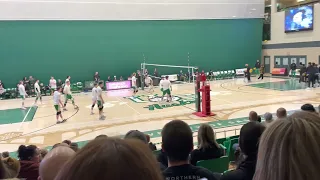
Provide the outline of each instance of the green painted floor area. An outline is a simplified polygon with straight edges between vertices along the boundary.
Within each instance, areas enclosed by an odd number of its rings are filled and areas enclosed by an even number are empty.
[[[24,119],[24,122],[32,121],[34,116],[36,112],[38,107],[36,106],[34,107],[30,107],[25,110],[23,110],[19,108],[16,109],[12,109],[0,110],[0,125],[6,124],[19,123],[23,121]]]
[[[273,82],[261,83],[246,85],[249,86],[259,88],[269,89],[281,91],[287,91],[294,90],[305,89],[306,87],[304,83],[299,83],[298,80],[285,80],[287,81]]]

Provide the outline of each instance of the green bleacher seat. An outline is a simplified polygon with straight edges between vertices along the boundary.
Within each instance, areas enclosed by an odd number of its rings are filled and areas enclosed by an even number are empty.
[[[224,142],[228,144],[227,149],[227,154],[229,158],[229,161],[234,161],[235,159],[235,150],[232,148],[234,144],[238,143],[238,140],[240,139],[236,138],[229,138],[229,140],[226,140],[229,142]]]
[[[196,165],[207,169],[213,172],[220,173],[222,173],[229,169],[229,160],[228,156],[222,156],[222,157],[215,159],[206,160],[198,161]]]

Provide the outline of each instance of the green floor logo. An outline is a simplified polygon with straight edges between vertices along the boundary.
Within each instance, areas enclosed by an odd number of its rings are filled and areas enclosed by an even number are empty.
[[[149,95],[131,96],[125,97],[123,98],[129,99],[134,102],[137,103],[155,103],[153,104],[149,104],[145,107],[143,108],[148,108],[149,110],[162,109],[177,106],[182,106],[195,103],[195,99],[194,94],[187,94],[175,96],[172,96],[172,102],[165,102],[167,101],[167,97],[164,97],[163,101],[162,102],[162,97],[156,94],[154,95]]]

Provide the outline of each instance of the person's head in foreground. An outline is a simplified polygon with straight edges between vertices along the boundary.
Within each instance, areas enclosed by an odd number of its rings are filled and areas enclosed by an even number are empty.
[[[252,121],[258,121],[259,118],[257,113],[255,111],[251,111],[249,114],[249,120]]]
[[[39,158],[40,153],[36,146],[32,145],[27,146],[23,145],[20,145],[18,151],[18,156],[21,162],[22,161],[30,161],[39,162],[40,158],[40,156]]]
[[[301,106],[301,110],[309,112],[314,112],[312,113],[316,112],[316,111],[313,105],[311,104],[305,104]]]
[[[101,139],[108,138],[108,136],[104,134],[102,134],[97,136],[96,135],[95,139]]]
[[[71,148],[63,146],[59,146],[51,150],[45,157],[40,164],[39,171],[39,176],[40,176],[39,180],[54,180],[54,179],[63,166],[70,158],[74,156],[75,152]]]
[[[219,144],[216,142],[215,133],[214,135],[214,130],[212,128],[209,124],[201,124],[198,131],[198,142],[200,150],[202,147],[203,149],[210,148],[214,146],[217,148],[220,148]]]
[[[70,148],[76,152],[79,150],[79,147],[77,143],[71,143],[70,146]]]
[[[7,151],[5,151],[1,153],[2,157],[2,158],[6,158],[9,157],[9,152]],[[0,159],[1,159],[1,158],[0,157]]]
[[[163,178],[155,158],[151,151],[149,150],[147,145],[138,140],[124,140],[116,138],[102,138],[100,139],[95,139],[91,141],[85,146],[77,152],[75,156],[67,162],[56,178],[56,180],[92,180],[99,179],[122,180],[162,180]]]
[[[147,138],[145,134],[137,130],[130,130],[129,133],[128,131],[124,137],[124,139],[135,139],[140,140],[144,143],[146,144],[148,143]]]
[[[169,160],[168,166],[174,166],[175,163],[179,164],[183,163],[188,164],[188,158],[190,153],[193,149],[193,141],[192,132],[189,126],[185,122],[178,120],[173,120],[165,125],[161,132],[162,136],[162,148],[166,153],[168,157],[168,162]]]
[[[301,111],[302,112],[297,112],[288,117],[283,121],[276,121],[269,126],[261,137],[259,148],[258,158],[254,180],[315,180],[320,179],[320,173],[319,169],[320,163],[320,141],[319,143],[320,135],[320,119],[318,115],[314,113],[305,112]]]
[[[280,119],[288,117],[287,116],[287,112],[285,108],[279,108],[276,113],[277,118]]]
[[[257,159],[258,150],[259,142],[260,138],[263,133],[265,129],[265,126],[258,122],[251,121],[244,125],[242,127],[240,131],[239,144],[241,151],[245,156],[244,160],[239,164],[236,170],[225,173],[221,178],[221,180],[227,180],[234,179],[232,180],[248,179],[252,179],[254,175]]]
[[[16,178],[18,176],[20,169],[20,162],[16,159],[9,157],[1,159],[0,160],[0,179],[7,179]]]
[[[40,161],[42,161],[44,157],[45,157],[48,152],[48,150],[44,148],[39,150],[40,152]]]

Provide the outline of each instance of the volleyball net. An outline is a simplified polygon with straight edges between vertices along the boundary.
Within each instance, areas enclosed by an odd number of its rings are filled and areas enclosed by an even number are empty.
[[[197,67],[193,66],[186,66],[174,65],[154,64],[144,63],[146,62],[142,63],[141,64],[141,73],[145,75],[148,70],[148,75],[153,79],[158,82],[160,82],[161,78],[167,76],[168,76],[170,81],[175,82],[179,82],[184,81],[182,82],[190,83],[194,82],[195,78],[194,74],[198,69]],[[142,83],[144,83],[144,76],[142,76]],[[141,85],[142,89],[144,88],[144,85]]]

